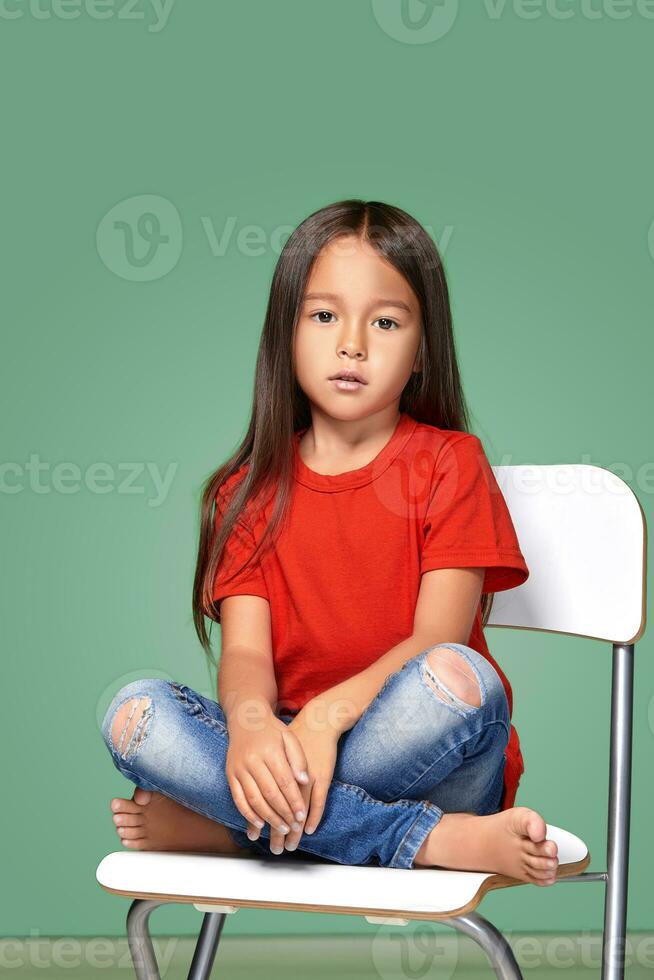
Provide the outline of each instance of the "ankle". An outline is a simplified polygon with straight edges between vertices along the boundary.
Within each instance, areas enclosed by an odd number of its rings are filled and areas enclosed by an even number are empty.
[[[478,819],[475,814],[464,812],[458,813],[444,813],[438,823],[427,836],[415,857],[414,864],[429,866],[455,867],[464,847],[470,845],[470,835],[471,829],[468,825],[470,821]]]

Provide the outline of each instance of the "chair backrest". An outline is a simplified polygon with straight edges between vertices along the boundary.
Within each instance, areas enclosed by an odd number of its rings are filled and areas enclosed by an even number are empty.
[[[509,509],[530,574],[528,580],[519,587],[495,594],[488,625],[550,631],[606,640],[614,644],[633,644],[644,634],[646,618],[646,519],[636,495],[625,482],[606,468],[584,464],[493,466],[493,470]]]

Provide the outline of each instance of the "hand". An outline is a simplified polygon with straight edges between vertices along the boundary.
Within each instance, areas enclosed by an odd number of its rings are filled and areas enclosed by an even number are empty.
[[[337,745],[340,733],[327,723],[318,720],[311,701],[289,723],[287,727],[298,740],[308,764],[309,781],[301,789],[307,815],[306,820],[301,821],[298,829],[291,829],[286,836],[272,827],[270,836],[271,850],[277,853],[282,853],[280,849],[293,850],[297,847],[303,833],[311,834],[315,831],[322,817],[326,800],[333,776],[337,754]]]
[[[256,720],[250,714],[248,726],[235,721],[229,724],[229,742],[225,771],[235,805],[248,822],[248,836],[255,830],[257,836],[266,821],[280,833],[285,833],[294,825],[299,826],[298,820],[305,817],[305,803],[298,784],[304,777],[308,783],[308,763],[299,740],[267,706]]]

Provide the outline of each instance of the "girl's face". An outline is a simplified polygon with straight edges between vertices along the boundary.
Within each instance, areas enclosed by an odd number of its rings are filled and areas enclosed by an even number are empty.
[[[360,419],[383,410],[393,403],[399,404],[401,394],[413,371],[420,369],[418,354],[422,330],[419,302],[403,276],[371,247],[354,236],[345,236],[333,241],[320,252],[308,277],[294,340],[293,355],[295,372],[298,383],[315,409],[340,420]],[[357,385],[354,390],[341,390],[329,377],[348,370],[358,372],[367,383]]]

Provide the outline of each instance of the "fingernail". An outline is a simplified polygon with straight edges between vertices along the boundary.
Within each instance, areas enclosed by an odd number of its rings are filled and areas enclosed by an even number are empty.
[[[281,823],[278,828],[281,833],[288,833],[290,829],[285,823]]]
[[[252,841],[254,841],[258,839],[259,838],[259,834],[254,831],[250,828],[248,828],[247,833],[248,838]]]
[[[281,854],[284,848],[280,845],[271,845],[270,849],[272,853],[277,854]]]
[[[313,834],[315,828],[313,827],[305,827],[305,833],[309,834]]]
[[[291,825],[291,828],[295,831],[299,830],[300,829],[300,825],[298,822],[294,821]]]
[[[264,824],[264,822],[260,820],[255,820],[254,822],[256,826],[260,828],[260,829],[263,828]]]
[[[293,842],[295,843],[290,843],[286,844],[286,850],[291,851],[295,850],[298,846],[297,842]]]
[[[300,821],[304,819],[305,815],[305,811],[301,810],[295,811],[295,815],[296,819]]]
[[[298,774],[297,778],[303,782],[307,782],[309,778],[307,772],[305,771],[300,771]]]

